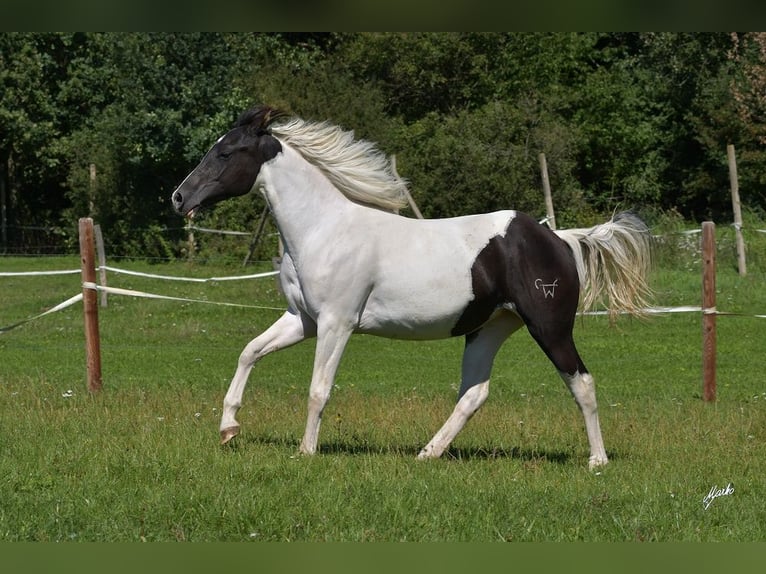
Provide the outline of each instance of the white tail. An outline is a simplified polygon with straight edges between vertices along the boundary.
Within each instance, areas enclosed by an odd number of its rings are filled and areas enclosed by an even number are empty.
[[[569,245],[575,259],[581,284],[581,306],[583,311],[588,311],[598,304],[605,306],[612,320],[621,312],[639,316],[646,316],[647,300],[651,293],[648,283],[648,276],[651,266],[651,235],[648,228],[640,218],[628,211],[615,216],[608,222],[585,229],[558,230],[554,232]]]

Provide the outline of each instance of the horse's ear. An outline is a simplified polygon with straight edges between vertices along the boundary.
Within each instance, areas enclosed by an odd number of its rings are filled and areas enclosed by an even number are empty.
[[[247,111],[242,114],[237,122],[237,126],[247,127],[247,132],[254,136],[260,136],[268,132],[269,126],[276,120],[287,115],[285,112],[268,106],[258,106]]]

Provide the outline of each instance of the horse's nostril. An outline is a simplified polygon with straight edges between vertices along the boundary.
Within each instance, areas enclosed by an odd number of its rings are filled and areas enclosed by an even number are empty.
[[[175,191],[172,195],[172,202],[176,205],[180,205],[183,201],[183,199],[181,195],[178,191]]]

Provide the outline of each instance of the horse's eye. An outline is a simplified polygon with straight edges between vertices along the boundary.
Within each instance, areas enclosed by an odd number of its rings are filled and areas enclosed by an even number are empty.
[[[230,158],[233,152],[231,151],[220,151],[218,155],[219,159],[221,159],[226,160]]]

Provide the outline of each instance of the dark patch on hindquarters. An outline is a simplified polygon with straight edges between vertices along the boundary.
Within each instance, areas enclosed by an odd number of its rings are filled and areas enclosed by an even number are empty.
[[[452,335],[466,335],[480,329],[497,309],[504,305],[511,305],[522,319],[533,337],[559,370],[571,373],[575,371],[586,372],[573,344],[572,333],[579,300],[579,280],[574,259],[568,245],[548,228],[539,224],[529,215],[517,212],[515,217],[510,221],[505,234],[493,237],[477,256],[471,268],[473,297],[452,329]]]
[[[473,296],[456,323],[451,332],[453,336],[463,335],[475,331],[487,321],[495,310],[505,302],[505,277],[510,263],[509,256],[508,233],[504,237],[499,235],[492,237],[486,246],[480,251],[471,268],[472,290]]]

